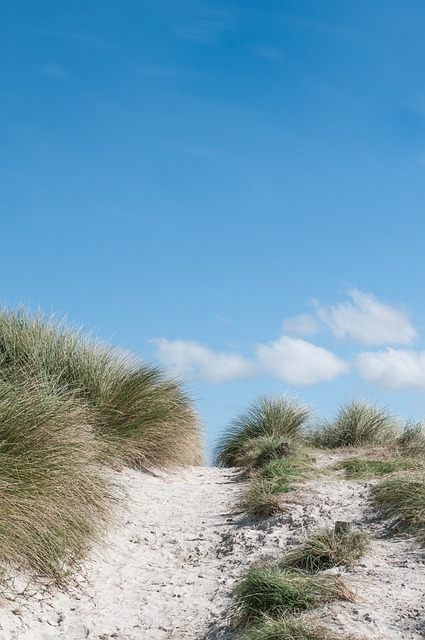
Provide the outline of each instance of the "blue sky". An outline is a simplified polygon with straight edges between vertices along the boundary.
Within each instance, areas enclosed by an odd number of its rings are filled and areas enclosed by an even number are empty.
[[[196,400],[211,443],[228,421],[259,394],[288,391],[313,404],[320,415],[329,416],[345,398],[361,396],[391,406],[394,411],[418,420],[425,412],[425,298],[424,294],[425,112],[425,6],[421,0],[270,0],[219,1],[83,0],[1,3],[0,202],[1,212],[0,299],[3,304],[53,310],[182,377]]]

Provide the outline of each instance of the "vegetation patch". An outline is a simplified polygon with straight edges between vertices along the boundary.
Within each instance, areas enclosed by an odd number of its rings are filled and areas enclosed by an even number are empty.
[[[305,458],[301,458],[289,457],[290,458],[277,459],[270,462],[264,466],[257,476],[252,479],[247,490],[242,498],[241,507],[248,515],[256,518],[269,517],[278,513],[282,510],[281,506],[279,496],[290,491],[294,488],[294,482],[299,481],[304,477],[307,469],[307,463]]]
[[[278,513],[281,511],[279,496],[290,491],[292,487],[287,480],[276,478],[256,478],[250,484],[241,501],[241,507],[250,517],[259,518],[269,517]]]
[[[352,458],[338,463],[335,468],[344,469],[348,478],[352,479],[370,477],[383,476],[402,471],[409,471],[417,469],[421,464],[416,460],[400,458],[378,460],[359,458]]]
[[[227,467],[239,466],[249,470],[258,468],[275,458],[280,458],[286,455],[291,455],[294,446],[302,440],[303,431],[311,414],[310,408],[289,396],[270,397],[262,396],[232,422],[227,430],[219,441],[215,449],[214,460],[218,466]]]
[[[314,573],[320,571],[341,566],[351,567],[366,553],[368,546],[368,536],[359,530],[343,530],[327,529],[312,536],[300,547],[287,554],[285,558],[279,562],[279,566],[285,569],[296,568]]]
[[[277,620],[267,618],[256,625],[249,631],[240,636],[240,640],[343,640],[340,636],[322,626],[308,623],[290,617]],[[349,640],[346,636],[344,640]]]
[[[313,445],[326,448],[357,447],[396,444],[400,431],[400,424],[398,419],[390,414],[386,409],[373,404],[369,404],[363,401],[352,401],[342,405],[334,421],[324,423],[315,431],[310,434],[310,440]]]
[[[414,424],[407,424],[397,439],[397,446],[400,448],[404,455],[417,456],[425,456],[425,426],[422,422]]]
[[[110,520],[114,497],[113,492],[98,463],[99,446],[93,434],[91,412],[80,402],[76,402],[72,395],[43,382],[35,379],[11,384],[0,380],[0,562],[3,568],[13,567],[22,570],[33,577],[45,577],[60,583],[65,582],[70,572],[82,558],[89,548],[103,533]]]
[[[373,504],[381,516],[390,521],[392,526],[396,528],[411,528],[419,537],[425,543],[425,477],[423,473],[419,473],[408,476],[405,474],[385,480],[372,488]]]
[[[275,619],[294,614],[314,608],[324,602],[334,599],[342,599],[354,602],[354,594],[339,576],[329,575],[311,575],[298,572],[288,572],[276,567],[253,567],[248,573],[241,583],[236,588],[234,594],[234,604],[242,625],[258,622],[265,615]]]
[[[64,322],[39,314],[31,314],[24,309],[0,311],[0,376],[7,381],[43,380],[71,393],[91,409],[91,421],[97,437],[103,444],[104,461],[107,457],[112,464],[119,462],[133,466],[165,466],[200,464],[202,460],[202,432],[191,402],[179,383],[169,379],[157,368],[130,358],[110,345],[95,340],[77,330],[67,327]]]
[[[54,319],[20,310],[0,310],[0,571],[5,581],[10,568],[21,570],[33,578],[43,578],[63,585],[94,543],[98,541],[111,521],[116,498],[110,477],[106,474],[105,463],[114,467],[125,464],[137,467],[164,467],[202,463],[202,434],[197,416],[188,397],[179,383],[168,379],[159,369],[129,358],[109,345],[98,342]]]

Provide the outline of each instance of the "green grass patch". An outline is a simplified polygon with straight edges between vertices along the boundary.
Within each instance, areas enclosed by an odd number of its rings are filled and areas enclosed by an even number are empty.
[[[0,311],[0,573],[5,580],[10,569],[22,570],[31,577],[64,584],[95,542],[99,540],[111,521],[115,499],[111,476],[104,466],[165,467],[202,463],[202,433],[196,412],[180,383],[167,378],[160,369],[131,358],[109,345],[95,340],[51,317],[30,313],[23,309],[16,311],[4,309]]]
[[[400,431],[400,424],[398,419],[390,414],[386,409],[373,404],[369,404],[363,401],[351,401],[341,406],[336,418],[332,421],[323,423],[318,429],[310,434],[310,440],[313,445],[318,447],[327,448],[358,447],[396,444]]]
[[[339,531],[332,529],[327,529],[310,537],[303,545],[287,554],[283,560],[279,562],[279,566],[285,569],[295,568],[307,571],[312,573],[340,566],[351,567],[364,555],[368,547],[368,536],[362,532],[357,530]]]
[[[397,439],[397,445],[401,450],[404,455],[421,457],[425,456],[425,425],[422,423],[418,423],[414,424],[407,424]]]
[[[120,462],[133,466],[165,466],[198,464],[202,462],[202,434],[198,418],[188,397],[179,383],[169,379],[157,368],[132,358],[108,344],[97,341],[51,316],[47,317],[39,313],[31,314],[22,308],[17,311],[3,309],[0,313],[0,377],[11,382],[38,379],[48,381],[72,394],[91,408],[95,432],[111,462]]]
[[[238,640],[343,640],[342,637],[320,625],[315,624],[311,622],[307,623],[293,618],[282,618],[278,620],[267,619],[257,624],[249,631],[240,636]],[[348,640],[346,636],[344,640]]]
[[[318,606],[324,602],[335,599],[354,601],[354,596],[352,592],[340,577],[332,575],[313,575],[287,572],[275,567],[263,567],[259,568],[251,568],[247,575],[237,587],[234,593],[234,605],[243,626],[260,621],[266,615],[275,619],[285,616],[300,613]]]
[[[374,487],[372,487],[372,494],[374,506],[382,517],[389,520],[394,527],[405,529],[410,527],[424,543],[425,541],[425,475],[421,473],[407,475],[403,474],[383,481]]]
[[[243,496],[241,502],[241,508],[250,516],[254,518],[262,518],[269,517],[278,513],[281,511],[279,496],[292,490],[292,486],[286,479],[274,478],[257,478],[252,480],[247,490]]]
[[[304,478],[308,465],[305,458],[288,457],[274,460],[265,465],[258,475],[252,479],[247,490],[243,496],[241,503],[241,508],[249,515],[255,518],[269,517],[278,513],[281,511],[279,495],[291,491],[294,487],[294,483],[298,482]]]
[[[62,584],[94,542],[98,541],[108,525],[115,502],[113,491],[98,463],[99,445],[93,434],[91,413],[83,404],[64,391],[38,380],[11,383],[0,381],[0,563],[4,572],[13,567],[23,571],[32,577],[43,577]]]
[[[311,410],[306,406],[292,397],[287,396],[271,397],[262,396],[250,406],[247,411],[236,417],[219,440],[214,452],[214,461],[218,466],[227,467],[239,466],[248,469],[254,469],[262,466],[273,459],[291,455],[294,446],[302,440],[304,428],[311,415]]]
[[[376,460],[364,458],[352,458],[338,463],[334,468],[344,469],[348,478],[353,479],[362,478],[379,477],[402,471],[409,471],[417,469],[420,465],[417,460],[403,458]]]

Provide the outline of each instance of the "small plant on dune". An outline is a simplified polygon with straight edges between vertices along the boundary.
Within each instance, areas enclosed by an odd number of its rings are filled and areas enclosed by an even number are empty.
[[[343,530],[327,529],[310,537],[301,547],[290,552],[279,564],[279,566],[286,569],[291,568],[296,568],[310,572],[317,572],[340,566],[351,567],[364,555],[368,547],[368,536],[359,530]]]
[[[397,439],[397,445],[401,450],[404,455],[417,456],[425,456],[425,425],[420,422],[415,424],[409,423],[405,427]]]
[[[314,575],[286,572],[274,567],[252,568],[234,591],[234,605],[239,617],[241,626],[260,621],[266,615],[275,619],[308,610],[330,600],[339,599],[354,601],[354,594],[340,577],[332,575]]]
[[[290,454],[295,444],[301,441],[303,433],[303,429],[311,415],[311,411],[307,406],[288,396],[272,397],[262,396],[234,420],[219,441],[215,449],[215,463],[219,466],[227,467],[238,466],[249,469],[256,468],[275,458]]]
[[[254,518],[266,518],[274,515],[282,511],[280,503],[280,498],[281,494],[289,492],[292,488],[286,479],[280,479],[276,478],[257,478],[252,481],[241,500],[241,508],[250,516]]]
[[[425,541],[425,477],[423,473],[418,473],[407,475],[405,474],[394,477],[388,478],[372,488],[372,494],[374,506],[382,517],[389,520],[392,526],[396,528],[411,528],[424,543]]]
[[[108,525],[116,499],[110,485],[98,463],[101,454],[98,443],[93,434],[93,421],[88,407],[67,392],[41,380],[30,379],[12,383],[0,379],[0,562],[4,578],[9,568],[20,569],[33,578],[43,577],[61,583],[66,581],[69,572],[84,556],[94,542],[98,541]]]
[[[299,481],[304,477],[306,471],[307,465],[306,459],[301,458],[290,457],[286,458],[273,460],[267,464],[251,482],[248,488],[242,498],[241,505],[242,509],[249,515],[255,518],[269,517],[278,513],[282,510],[280,496],[281,494],[289,492],[293,489],[294,482]]]
[[[334,632],[327,629],[322,626],[308,622],[309,623],[293,618],[282,618],[278,620],[274,620],[270,618],[266,618],[256,625],[249,631],[240,636],[240,640],[343,640],[343,638]],[[350,640],[346,635],[344,640]]]
[[[104,445],[104,454],[108,456],[111,463],[121,462],[134,466],[166,466],[198,464],[202,463],[202,433],[198,418],[189,399],[178,382],[168,379],[158,368],[129,359],[110,345],[98,342],[76,330],[67,327],[63,321],[37,313],[31,314],[23,308],[16,311],[4,309],[0,313],[0,376],[8,381],[34,379],[49,381],[75,395],[91,408],[95,432]]]
[[[312,444],[319,447],[330,448],[353,447],[395,444],[399,433],[399,421],[384,408],[380,408],[376,405],[370,404],[363,401],[351,401],[342,406],[334,421],[325,423],[310,435]]]
[[[251,439],[244,443],[241,450],[240,455],[244,462],[244,467],[248,470],[255,470],[260,468],[271,461],[280,458],[291,455],[295,452],[295,445],[286,437],[278,437],[271,435]]]
[[[366,478],[379,476],[383,476],[402,471],[406,471],[418,469],[421,465],[417,460],[402,458],[391,458],[382,460],[378,460],[358,458],[352,458],[338,463],[335,468],[344,469],[348,478],[352,479],[359,478]]]

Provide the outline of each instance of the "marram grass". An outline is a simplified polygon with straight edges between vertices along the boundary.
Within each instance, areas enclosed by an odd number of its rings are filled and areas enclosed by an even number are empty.
[[[91,408],[95,432],[104,445],[111,461],[136,466],[173,466],[198,464],[202,463],[202,433],[198,417],[189,398],[178,381],[170,380],[158,368],[132,360],[110,345],[95,340],[69,327],[62,321],[37,313],[32,315],[24,309],[14,310],[3,309],[0,313],[0,376],[8,381],[34,379],[52,381],[55,385],[72,393]]]
[[[273,460],[267,464],[259,471],[257,476],[252,479],[241,500],[241,508],[250,516],[256,518],[269,517],[278,513],[282,510],[280,495],[291,491],[294,487],[294,483],[303,479],[307,466],[305,458],[288,457],[288,458],[277,459]]]
[[[404,473],[394,477],[388,478],[372,488],[372,496],[374,506],[381,516],[389,521],[395,528],[410,529],[420,538],[422,542],[425,542],[425,474],[422,472],[408,474]]]
[[[342,599],[354,602],[354,594],[339,576],[331,575],[312,575],[295,572],[287,572],[276,567],[253,567],[239,584],[234,591],[234,606],[242,626],[254,623],[262,619],[266,615],[274,619],[302,612],[316,607],[325,602],[335,599]]]
[[[247,410],[235,418],[219,440],[215,450],[214,459],[217,466],[228,467],[238,466],[249,469],[261,467],[272,459],[291,454],[294,445],[301,441],[304,429],[311,414],[311,409],[293,397],[283,395],[275,397],[260,396]]]
[[[362,401],[355,400],[342,405],[334,421],[324,423],[315,431],[310,434],[311,443],[316,446],[326,448],[354,447],[396,444],[400,429],[399,420],[393,416],[384,408]]]
[[[364,478],[379,477],[388,475],[402,471],[411,471],[424,466],[416,459],[403,458],[403,457],[380,459],[380,460],[365,458],[356,458],[345,460],[337,464],[336,468],[345,470],[347,478],[351,479]]]
[[[311,622],[306,622],[294,617],[283,617],[277,620],[267,617],[237,638],[240,640],[349,640],[348,636],[343,637],[336,633],[327,629],[321,625]]]
[[[0,561],[3,571],[14,567],[34,577],[43,577],[60,582],[66,580],[68,571],[81,560],[94,542],[98,541],[110,521],[115,499],[113,491],[98,463],[99,447],[93,434],[91,414],[87,407],[62,390],[35,379],[30,381],[10,383],[0,380]]]
[[[420,422],[415,424],[408,423],[400,434],[397,439],[397,446],[400,450],[402,455],[423,457],[425,454],[425,425]]]
[[[202,434],[198,418],[189,398],[179,383],[166,377],[158,368],[129,359],[109,345],[98,342],[54,319],[20,309],[16,311],[4,309],[0,313],[0,578],[5,581],[12,570],[19,570],[31,577],[64,584],[90,549],[100,538],[113,519],[116,495],[106,466],[167,467],[202,463]]]
[[[368,549],[369,544],[367,535],[359,530],[353,529],[338,531],[332,528],[324,530],[308,538],[304,544],[290,552],[280,561],[279,566],[285,569],[299,569],[313,573],[340,566],[353,567],[357,561],[361,559]]]

